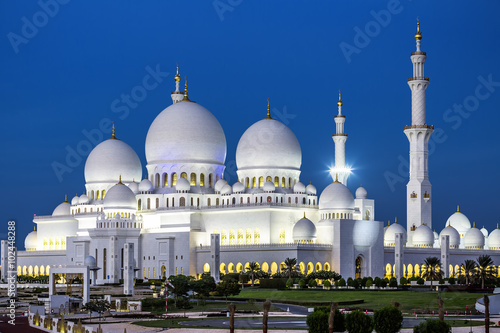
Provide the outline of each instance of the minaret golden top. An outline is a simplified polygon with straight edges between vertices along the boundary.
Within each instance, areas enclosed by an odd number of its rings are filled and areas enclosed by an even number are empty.
[[[122,180],[121,174],[119,177],[119,182],[115,185],[123,185]]]
[[[67,194],[65,194],[65,198],[64,202],[68,202],[67,199]]]
[[[112,128],[112,134],[111,139],[116,139],[115,132],[115,124],[113,120],[112,125],[113,123]]]
[[[395,217],[395,224],[399,224],[397,222],[397,217]]]
[[[265,119],[273,119],[270,114],[270,100],[268,97],[267,102],[268,102],[267,107],[267,115]]]
[[[422,35],[419,28],[420,24],[419,21],[419,17],[417,17],[417,31],[415,35],[415,40],[420,40],[422,39]]]
[[[177,61],[177,69],[175,77],[175,81],[178,82],[181,80],[181,76],[179,74],[179,66]]]
[[[339,106],[339,107],[343,105],[343,103],[341,99],[341,92],[339,88],[339,97],[337,105]]]
[[[187,76],[185,76],[185,83],[184,96],[183,100],[180,101],[182,102],[193,102],[189,99],[188,94],[188,83]]]

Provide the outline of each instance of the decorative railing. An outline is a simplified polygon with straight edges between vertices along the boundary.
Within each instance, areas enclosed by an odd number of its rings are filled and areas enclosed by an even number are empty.
[[[434,129],[434,126],[432,125],[428,125],[424,124],[426,125],[414,125],[408,126],[408,125],[403,128],[406,129],[416,129],[420,128],[425,129]]]

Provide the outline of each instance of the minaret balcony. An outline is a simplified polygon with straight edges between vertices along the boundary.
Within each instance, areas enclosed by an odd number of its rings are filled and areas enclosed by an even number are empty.
[[[339,134],[333,134],[331,135],[335,137],[336,136],[343,136],[347,137],[348,135],[349,134],[341,133]]]
[[[411,52],[411,55],[426,55],[426,52],[420,51],[414,51],[416,52]]]
[[[430,199],[430,193],[429,195],[426,191],[423,196],[425,202],[428,202]]]
[[[434,126],[433,125],[429,125],[423,124],[425,125],[416,125],[406,126],[404,127],[405,131],[407,129],[416,129],[423,128],[430,129],[434,129]]]
[[[422,80],[429,81],[429,78],[427,77],[410,77],[412,78],[408,78],[408,81],[418,80]]]

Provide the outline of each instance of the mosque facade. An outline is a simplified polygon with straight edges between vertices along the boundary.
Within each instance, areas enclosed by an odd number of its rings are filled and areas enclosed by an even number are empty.
[[[272,117],[268,101],[267,116],[255,122],[241,136],[236,150],[237,182],[229,185],[223,178],[226,154],[226,137],[218,120],[210,111],[189,98],[187,83],[182,93],[178,68],[172,98],[173,104],[160,112],[149,128],[145,143],[147,173],[143,178],[141,161],[133,149],[115,135],[96,146],[88,156],[85,166],[85,192],[59,204],[50,216],[36,216],[33,221],[37,228],[25,238],[25,251],[18,251],[17,275],[47,275],[54,266],[94,264],[100,268],[94,278],[96,284],[117,283],[123,278],[124,248],[132,247],[137,278],[158,278],[178,274],[197,276],[205,271],[213,274],[245,271],[250,262],[257,262],[263,271],[274,273],[281,271],[286,258],[296,258],[300,271],[306,273],[323,270],[333,270],[345,277],[384,276],[418,276],[425,258],[432,256],[441,258],[446,276],[456,276],[465,260],[487,254],[500,264],[500,230],[477,229],[459,209],[446,221],[441,221],[439,234],[432,230],[432,195],[428,164],[428,142],[434,128],[426,123],[426,90],[430,81],[424,74],[425,52],[421,51],[422,35],[418,26],[416,36],[416,51],[412,53],[413,75],[408,81],[412,96],[412,123],[403,130],[410,142],[410,171],[407,189],[407,212],[406,227],[396,222],[388,226],[375,219],[375,201],[369,198],[366,188],[360,187],[353,194],[346,185],[350,171],[346,163],[345,146],[348,137],[344,130],[345,120],[340,93],[333,137],[335,148],[335,167],[330,170],[332,181],[318,197],[315,185],[300,182],[302,156],[301,147],[294,133],[283,123]],[[6,267],[7,241],[2,241],[1,267]],[[7,274],[3,269],[1,279],[6,280]]]

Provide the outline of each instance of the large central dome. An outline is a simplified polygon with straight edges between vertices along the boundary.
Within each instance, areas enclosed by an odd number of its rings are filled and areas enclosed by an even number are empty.
[[[178,102],[168,107],[159,114],[150,126],[147,136],[145,150],[148,164],[175,163],[199,163],[224,164],[226,155],[226,139],[221,125],[212,113],[202,106],[193,102]]]

